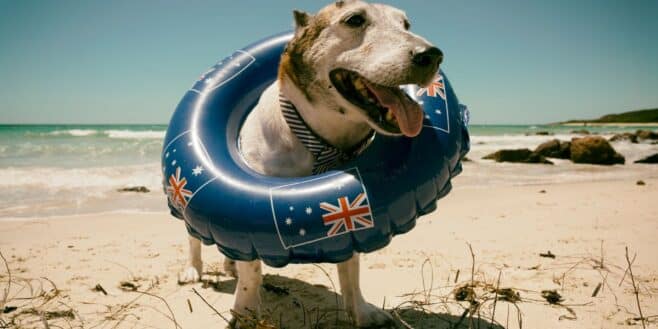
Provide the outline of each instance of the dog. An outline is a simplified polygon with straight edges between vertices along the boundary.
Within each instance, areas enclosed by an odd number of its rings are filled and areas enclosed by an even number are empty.
[[[265,90],[256,106],[248,116],[240,132],[240,145],[244,161],[255,171],[264,175],[286,177],[308,176],[318,172],[318,157],[293,128],[301,122],[310,133],[329,146],[351,155],[355,149],[363,148],[375,133],[384,135],[415,137],[422,129],[424,116],[422,108],[400,89],[401,85],[415,84],[424,87],[433,80],[443,58],[442,52],[423,38],[409,31],[410,23],[404,12],[388,5],[367,3],[359,0],[344,0],[330,4],[314,15],[294,10],[295,33],[281,57],[277,81]],[[337,265],[344,307],[358,327],[378,327],[393,323],[388,313],[366,302],[361,293],[359,282],[359,254],[354,254],[352,258]],[[227,260],[224,267],[227,272],[237,275],[236,295],[233,310],[240,314],[258,314],[260,307],[261,264],[259,260],[248,262]],[[198,281],[202,272],[201,248],[199,240],[189,237],[190,255],[187,267],[179,277],[182,282]],[[296,113],[298,121],[291,123],[286,111]]]

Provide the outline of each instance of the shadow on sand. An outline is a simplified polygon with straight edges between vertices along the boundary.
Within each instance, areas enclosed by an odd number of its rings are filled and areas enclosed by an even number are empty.
[[[278,329],[317,328],[335,328],[339,329],[354,328],[348,315],[342,308],[342,297],[333,292],[334,288],[321,285],[312,285],[300,280],[274,275],[265,275],[261,292],[262,300],[262,315],[267,321]],[[413,329],[466,329],[470,327],[477,329],[506,329],[501,326],[485,320],[473,320],[472,325],[468,318],[460,320],[459,316],[441,313],[432,313],[410,308],[397,309],[396,324],[390,328],[410,328],[402,324],[401,320]],[[219,293],[233,294],[236,286],[236,279],[223,281],[215,288]],[[386,309],[392,313],[393,309]]]

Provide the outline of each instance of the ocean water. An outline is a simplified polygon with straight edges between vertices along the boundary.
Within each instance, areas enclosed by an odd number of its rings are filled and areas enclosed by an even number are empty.
[[[0,218],[43,217],[118,211],[153,211],[166,209],[163,199],[159,158],[166,129],[165,125],[95,125],[91,126],[55,125],[26,125],[22,126],[0,126],[0,187],[8,192],[4,198],[0,198]],[[146,194],[118,193],[117,189],[131,186],[145,186],[152,191]]]
[[[162,179],[159,161],[166,125],[0,125],[0,186],[5,192],[5,197],[0,199],[0,219],[40,217],[55,217],[64,215],[106,212],[165,211],[166,205],[161,183]],[[474,161],[466,163],[464,172],[455,180],[455,185],[487,188],[494,185],[519,185],[602,180],[658,178],[658,169],[654,166],[631,164],[635,160],[658,152],[658,146],[649,143],[633,144],[626,142],[617,142],[612,145],[627,158],[627,164],[623,166],[605,167],[573,164],[569,161],[556,160],[555,166],[515,164],[500,164],[480,159],[485,155],[503,148],[534,148],[541,143],[554,138],[566,140],[579,136],[571,131],[581,128],[556,126],[528,126],[474,125],[470,127],[472,148],[468,157]],[[639,127],[586,127],[590,132],[609,137],[616,133],[634,131]],[[151,193],[119,193],[117,189],[133,186],[146,186]],[[549,132],[551,136],[536,135],[537,132]],[[640,127],[657,131],[658,127]]]

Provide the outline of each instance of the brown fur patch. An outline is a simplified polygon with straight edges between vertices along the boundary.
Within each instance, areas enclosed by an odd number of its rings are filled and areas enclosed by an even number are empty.
[[[305,59],[306,52],[310,50],[321,33],[329,24],[329,20],[324,13],[320,13],[312,18],[306,27],[303,28],[288,44],[282,55],[279,67],[278,76],[280,82],[286,76],[303,92],[309,101],[313,101],[307,91],[307,87],[315,80],[315,71],[312,64]]]

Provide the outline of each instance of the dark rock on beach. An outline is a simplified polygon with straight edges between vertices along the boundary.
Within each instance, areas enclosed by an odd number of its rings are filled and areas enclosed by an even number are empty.
[[[530,133],[526,133],[526,136],[532,135],[543,136],[548,136],[553,135],[553,133],[548,131],[536,131],[538,132]]]
[[[570,151],[571,155],[571,160],[575,163],[579,163],[605,165],[625,164],[625,158],[617,152],[614,149],[606,139],[598,136],[587,136],[589,137],[578,138],[574,138],[571,143]]]
[[[621,134],[617,134],[610,138],[610,141],[613,142],[628,141],[632,143],[638,143],[638,138],[636,134],[632,133],[623,133]]]
[[[552,140],[541,144],[535,149],[534,153],[538,154],[542,156],[547,157],[563,159],[570,159],[570,152],[571,142],[565,141],[561,141],[557,139]]]
[[[645,130],[637,130],[635,134],[639,140],[658,140],[658,132],[656,132]]]
[[[498,162],[502,162],[506,161],[513,162],[520,162],[529,157],[532,151],[528,149],[514,149],[512,150],[500,150],[496,152],[483,157],[483,159],[487,159],[494,160]]]
[[[149,189],[143,186],[136,186],[134,187],[129,187],[123,188],[116,190],[119,192],[128,192],[145,193],[149,193],[150,191]]]
[[[657,153],[643,159],[635,161],[635,163],[644,164],[657,164],[658,162],[658,153]]]
[[[483,159],[489,159],[498,162],[528,163],[553,164],[553,163],[540,154],[535,153],[528,149],[513,149],[511,150],[500,150],[496,152],[483,157]]]
[[[617,134],[610,138],[610,142],[626,141],[630,141],[632,143],[638,143],[645,140],[652,141],[658,141],[658,133],[653,131],[645,130],[638,130],[634,133],[626,132],[627,133]]]

